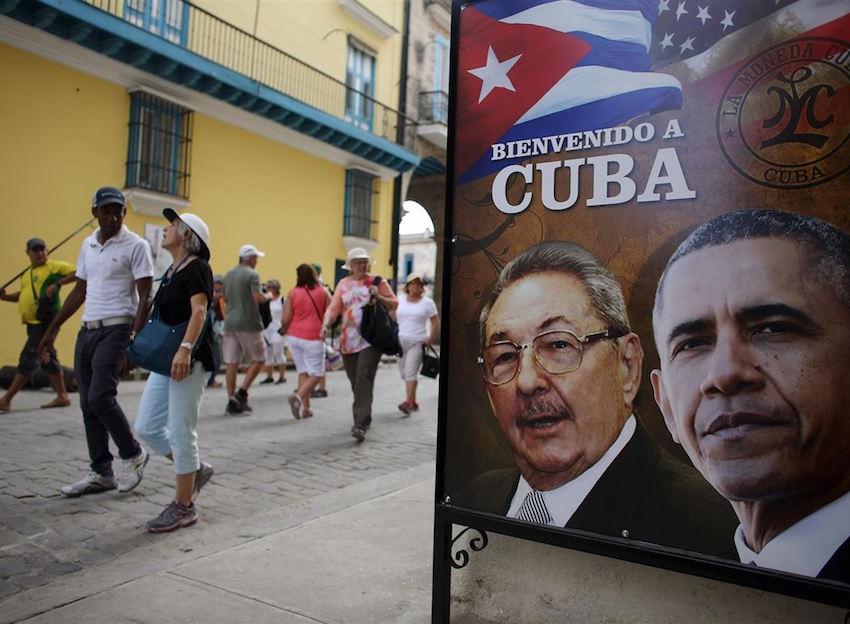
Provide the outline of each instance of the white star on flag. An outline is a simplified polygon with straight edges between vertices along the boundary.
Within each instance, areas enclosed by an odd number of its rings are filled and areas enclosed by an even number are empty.
[[[659,0],[658,13],[660,14],[664,12],[664,11],[668,11],[670,10],[669,5],[669,1],[671,0]]]
[[[695,19],[701,20],[703,27],[708,19],[712,19],[708,11],[708,6],[704,7],[698,7],[699,12]]]
[[[518,55],[510,59],[500,62],[493,51],[492,47],[488,47],[488,51],[487,60],[485,66],[468,70],[473,75],[482,80],[482,85],[478,103],[481,103],[492,90],[496,88],[503,88],[515,92],[515,89],[507,74],[522,55]]]
[[[724,15],[725,13],[724,19],[720,22],[724,27],[723,29],[724,33],[728,26],[729,27],[734,27],[732,20],[733,16],[735,15],[736,11],[729,12],[724,9]]]
[[[685,8],[686,1],[681,1],[676,11],[677,22],[683,14],[688,14],[688,12]]]
[[[680,46],[680,53],[683,54],[687,50],[694,51],[693,45],[692,45],[696,38],[697,37],[688,37]]]
[[[664,38],[659,43],[663,50],[669,47],[673,46],[673,33],[665,33]]]

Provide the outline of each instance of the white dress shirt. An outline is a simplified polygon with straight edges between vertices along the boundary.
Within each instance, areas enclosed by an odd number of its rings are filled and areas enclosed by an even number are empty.
[[[98,239],[100,228],[83,241],[77,264],[76,277],[86,282],[86,294],[84,311],[82,317],[82,321],[94,321],[123,316],[135,317],[139,301],[135,280],[153,276],[153,263],[149,243],[122,225],[121,230],[102,245]]]
[[[550,515],[552,519],[549,525],[553,526],[564,527],[607,469],[627,444],[636,430],[636,419],[632,414],[625,423],[618,437],[598,461],[574,479],[555,489],[541,492]],[[516,491],[506,517],[516,518],[519,510],[528,493],[532,491],[531,487],[521,474]]]
[[[746,545],[741,525],[736,529],[734,539],[741,563],[779,570],[815,578],[836,551],[850,536],[850,491],[799,521],[769,541],[758,554]]]

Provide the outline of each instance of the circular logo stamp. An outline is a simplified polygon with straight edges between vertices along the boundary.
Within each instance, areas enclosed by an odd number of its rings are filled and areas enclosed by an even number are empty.
[[[850,169],[850,43],[832,38],[803,37],[766,49],[743,64],[725,90],[716,117],[717,138],[724,155],[731,166],[748,179],[767,187],[787,189],[810,187],[830,180]]]

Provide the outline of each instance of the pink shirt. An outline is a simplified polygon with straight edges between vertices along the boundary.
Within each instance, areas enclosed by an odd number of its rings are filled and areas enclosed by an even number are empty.
[[[375,279],[371,276],[362,281],[357,281],[350,275],[339,282],[334,292],[330,307],[332,320],[339,314],[342,314],[341,333],[341,353],[346,354],[351,354],[359,352],[369,347],[369,343],[361,336],[359,330],[362,317],[362,306],[369,302],[370,296],[368,290]],[[395,296],[385,279],[378,284],[378,289],[381,295],[395,300]]]
[[[327,299],[325,290],[318,285],[309,291],[304,287],[293,288],[289,294],[292,311],[292,317],[287,328],[286,334],[306,340],[319,340],[319,333],[321,328],[323,315],[327,306]]]

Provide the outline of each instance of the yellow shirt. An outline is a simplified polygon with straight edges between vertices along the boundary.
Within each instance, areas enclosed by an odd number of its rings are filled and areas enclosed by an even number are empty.
[[[36,305],[37,297],[43,295],[43,289],[48,285],[75,271],[75,265],[68,262],[52,260],[48,259],[44,265],[28,269],[21,278],[20,292],[18,303],[18,311],[24,324],[38,324],[39,322],[36,317]],[[58,292],[56,298],[58,307]]]

